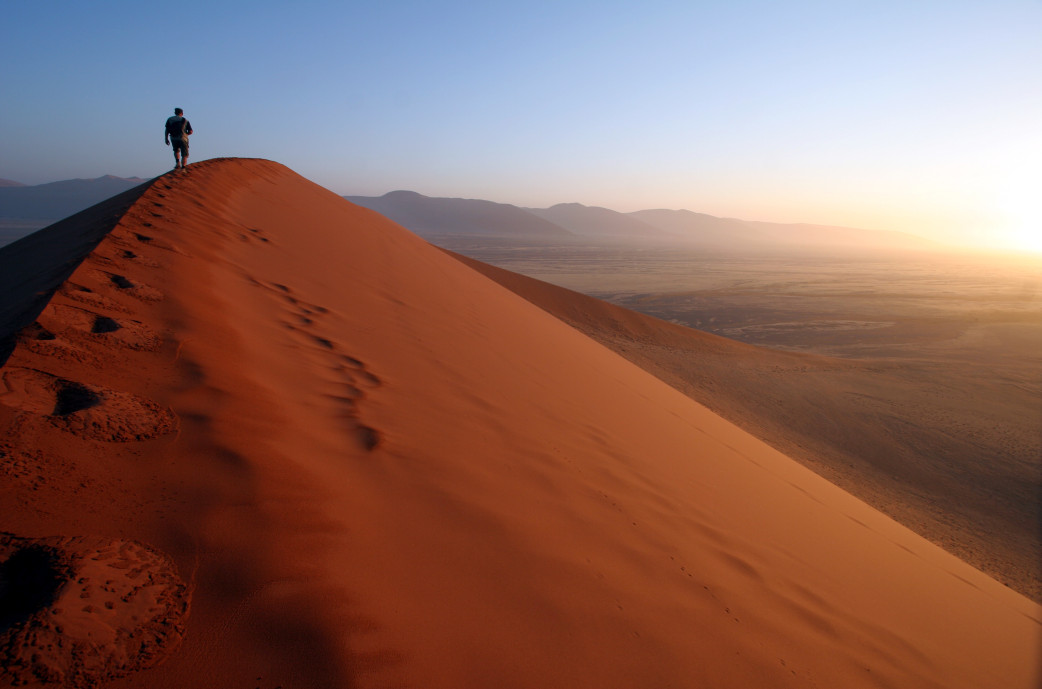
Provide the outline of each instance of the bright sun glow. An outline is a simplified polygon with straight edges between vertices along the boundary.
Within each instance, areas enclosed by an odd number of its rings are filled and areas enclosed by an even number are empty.
[[[998,208],[1004,220],[999,239],[1007,248],[1025,251],[1042,252],[1042,170],[1034,169],[1028,174],[1021,174],[1004,185],[998,196]],[[1026,169],[1021,173],[1029,173]]]

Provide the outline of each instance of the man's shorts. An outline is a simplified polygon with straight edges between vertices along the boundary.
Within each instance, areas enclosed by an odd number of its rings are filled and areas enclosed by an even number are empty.
[[[174,151],[175,156],[179,155],[186,158],[189,154],[188,138],[181,139],[171,138],[171,145]]]

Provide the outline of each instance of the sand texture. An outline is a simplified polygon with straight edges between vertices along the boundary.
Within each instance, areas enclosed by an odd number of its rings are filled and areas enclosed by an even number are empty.
[[[63,257],[75,270],[55,271],[53,251],[18,242],[0,251],[0,273],[18,268],[18,304],[4,303],[0,333],[13,333],[13,348],[0,371],[0,662],[5,686],[187,687],[878,687],[997,689],[1038,687],[1042,609],[908,530],[532,303],[385,219],[268,161],[227,159],[194,164],[189,173],[159,177],[110,223],[98,242]]]

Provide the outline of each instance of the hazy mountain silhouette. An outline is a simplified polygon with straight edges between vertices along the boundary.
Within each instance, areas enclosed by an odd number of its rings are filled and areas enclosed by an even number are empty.
[[[561,203],[546,209],[527,208],[528,211],[579,235],[626,237],[637,237],[660,236],[664,234],[661,229],[645,222],[636,217],[601,207],[592,207],[577,203]]]
[[[417,234],[428,238],[449,235],[555,239],[596,238],[610,240],[680,241],[686,245],[698,245],[717,250],[746,251],[753,249],[846,249],[921,250],[936,247],[935,243],[906,233],[809,224],[788,224],[725,218],[684,210],[653,209],[626,213],[575,203],[562,203],[545,209],[525,208],[482,200],[453,198],[429,197],[410,191],[394,191],[379,197],[343,196],[348,200],[382,214]]]
[[[937,245],[927,240],[904,233],[807,224],[787,224],[722,218],[686,210],[655,209],[626,213],[574,203],[562,203],[545,209],[528,208],[476,199],[429,197],[411,191],[394,191],[379,197],[343,196],[347,200],[380,213],[421,236],[463,235],[493,237],[560,239],[586,238],[669,240],[676,239],[716,249],[745,250],[752,248],[827,248],[926,249]],[[11,180],[0,180],[0,246],[71,215],[142,183],[143,179],[105,176],[94,179],[78,179],[26,186]]]
[[[22,185],[16,182],[0,183],[0,246],[10,242],[139,185],[146,180],[138,178],[123,178],[108,175],[93,179],[75,179],[36,185]]]
[[[345,196],[347,200],[377,212],[421,236],[453,234],[457,235],[551,237],[567,237],[570,233],[563,228],[516,206],[481,200],[453,198],[429,197],[410,191],[394,191],[379,197]]]

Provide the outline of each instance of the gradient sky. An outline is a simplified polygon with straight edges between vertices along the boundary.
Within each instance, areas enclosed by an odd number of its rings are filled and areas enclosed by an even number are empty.
[[[171,150],[162,144],[162,121],[179,105],[193,123],[192,160],[234,155],[274,159],[338,193],[376,195],[397,189],[542,207],[569,200],[623,211],[667,207],[756,220],[821,223],[906,231],[949,242],[1042,247],[1042,3],[1038,0],[828,0],[820,2],[532,1],[237,2],[11,2],[4,3],[0,34],[4,126],[0,144],[0,177],[29,184],[106,174],[152,177],[172,167]]]

